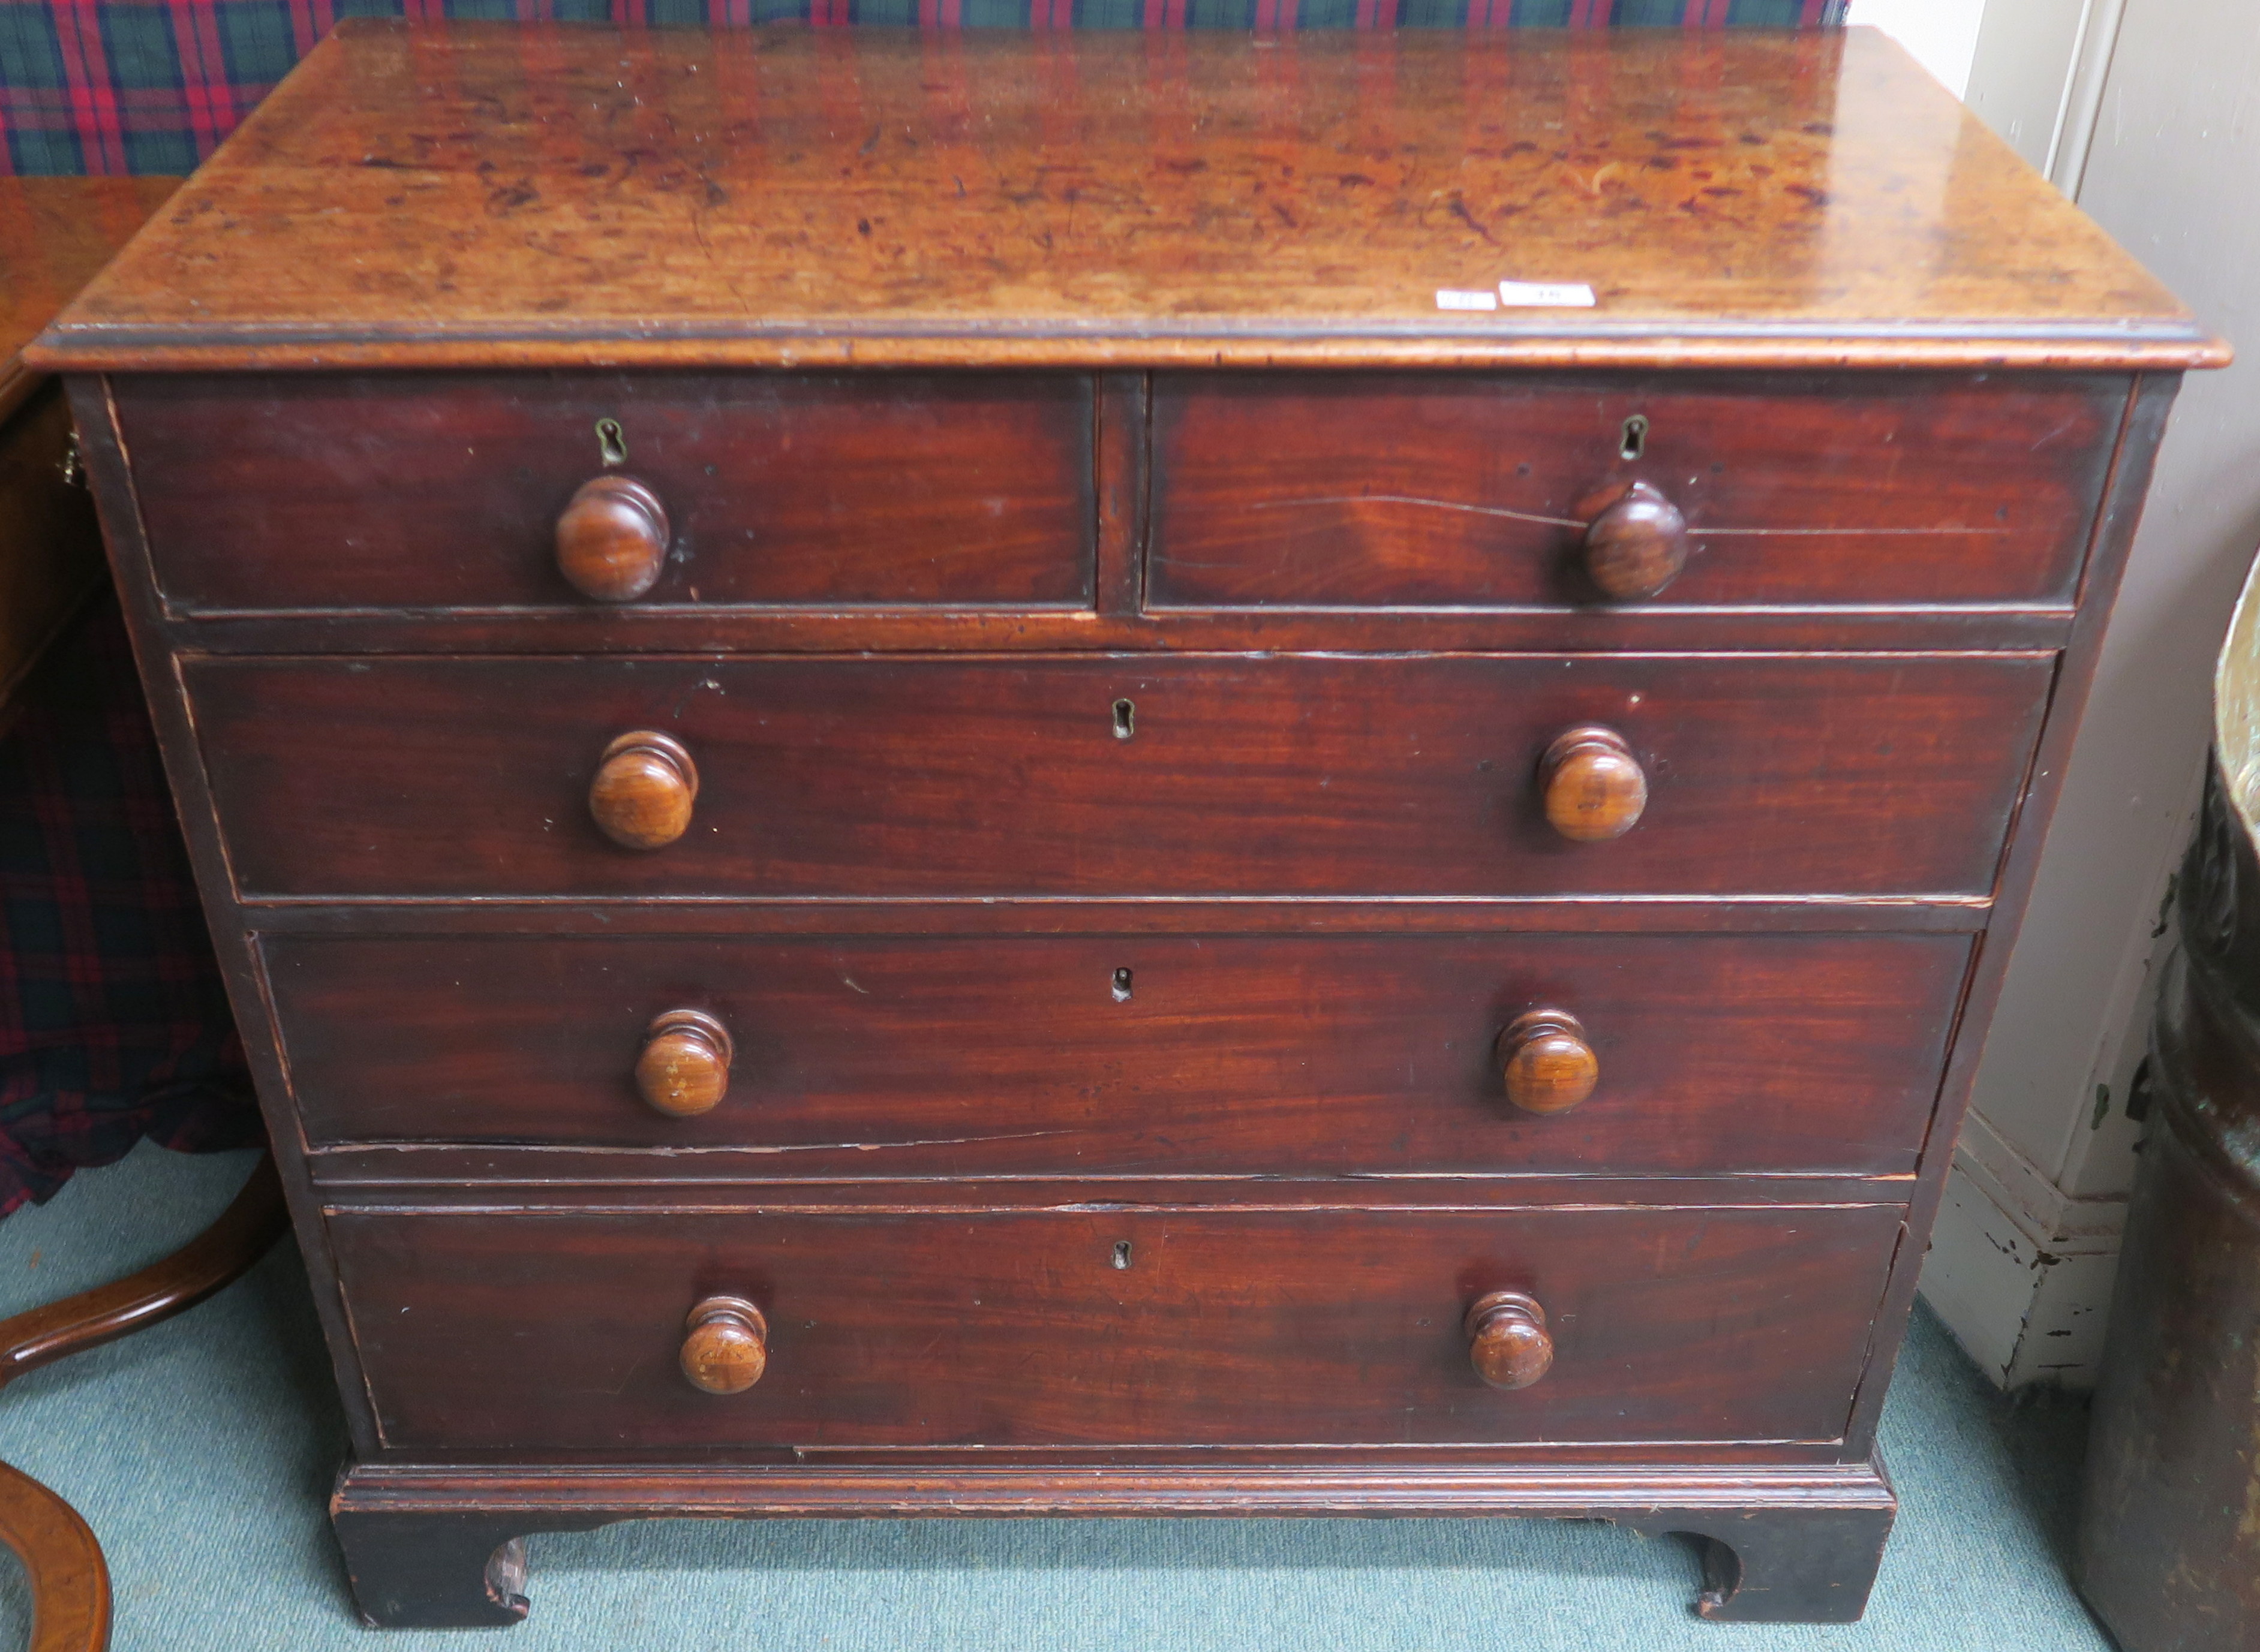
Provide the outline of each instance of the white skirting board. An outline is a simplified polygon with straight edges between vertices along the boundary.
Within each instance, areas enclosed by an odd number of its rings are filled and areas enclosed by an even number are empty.
[[[2037,1173],[1996,1175],[2005,1148],[1980,1118],[1972,1117],[1949,1178],[1920,1284],[1924,1298],[1988,1377],[2005,1390],[2038,1382],[2082,1391],[2094,1386],[2127,1209],[2123,1198],[2069,1198]]]

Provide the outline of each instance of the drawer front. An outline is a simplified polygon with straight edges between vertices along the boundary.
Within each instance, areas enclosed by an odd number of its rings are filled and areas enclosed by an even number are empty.
[[[161,590],[184,611],[591,606],[558,571],[555,522],[578,488],[600,475],[633,476],[658,497],[671,528],[670,560],[639,604],[1084,604],[1093,562],[1092,390],[1088,377],[1030,375],[856,376],[783,375],[580,375],[142,378],[119,382],[117,404]],[[625,459],[608,466],[596,426],[615,420]]]
[[[330,1231],[383,1441],[389,1448],[581,1449],[946,1445],[1442,1443],[1827,1439],[1841,1436],[1903,1207],[1527,1210],[1477,1213],[1392,1211],[639,1214],[331,1212]],[[746,1392],[719,1396],[693,1390],[677,1367],[687,1313],[716,1293],[749,1298],[769,1324],[767,1373]],[[1462,1319],[1471,1303],[1500,1289],[1528,1291],[1546,1312],[1555,1363],[1533,1387],[1489,1389],[1472,1373]]]
[[[2071,603],[2128,391],[2123,378],[2069,375],[1867,376],[1841,380],[1434,375],[1157,375],[1154,405],[1154,483],[1148,601],[1155,607],[1546,606],[1605,600],[1583,565],[1581,525],[1631,481],[1649,483],[1685,518],[1686,569],[1646,607]],[[1627,419],[1643,418],[1638,458],[1626,457]]]
[[[1262,896],[1986,892],[2045,706],[2052,655],[1807,657],[1082,658],[1039,660],[189,660],[182,666],[240,887],[247,895]],[[1541,754],[1565,729],[1597,722],[1620,729],[1649,776],[1646,816],[1613,841],[1570,842],[1547,823],[1535,772]],[[589,786],[615,736],[663,730],[695,759],[699,788],[683,836],[656,850],[616,847],[590,821]]]
[[[1563,937],[1506,938],[1104,938],[981,940],[269,936],[261,947],[302,1119],[317,1145],[397,1141],[757,1150],[776,1176],[1460,1173],[1912,1172],[1930,1111],[1970,943],[1963,937]],[[1569,1111],[1540,1115],[1510,1101],[1496,1054],[1502,1029],[1539,1007],[1568,1011],[1599,1062],[1593,1094]],[[708,1112],[674,1117],[644,1103],[634,1074],[654,1021],[683,1008],[712,1014],[727,1037],[726,1092]]]

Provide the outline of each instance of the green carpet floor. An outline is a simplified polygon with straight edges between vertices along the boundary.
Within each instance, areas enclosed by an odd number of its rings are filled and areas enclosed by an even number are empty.
[[[1689,1614],[1698,1574],[1691,1550],[1675,1540],[1642,1541],[1610,1527],[1501,1521],[1014,1521],[650,1523],[532,1540],[531,1620],[507,1632],[384,1634],[359,1626],[322,1513],[343,1434],[297,1254],[286,1246],[222,1296],[170,1323],[27,1377],[0,1395],[0,1454],[72,1498],[104,1542],[113,1573],[118,1652],[309,1652],[352,1645],[373,1652],[488,1644],[516,1652],[840,1648],[844,1652],[1493,1652],[1502,1645],[1532,1652],[2109,1652],[2063,1572],[2085,1411],[2061,1398],[2011,1404],[1994,1394],[1933,1319],[1919,1314],[1884,1421],[1884,1445],[1904,1506],[1867,1619],[1855,1627],[1706,1625]],[[168,1252],[218,1212],[248,1169],[248,1155],[191,1160],[145,1147],[118,1166],[82,1176],[50,1205],[0,1221],[0,1314],[83,1288]],[[0,1647],[22,1646],[28,1618],[19,1577],[0,1585]]]

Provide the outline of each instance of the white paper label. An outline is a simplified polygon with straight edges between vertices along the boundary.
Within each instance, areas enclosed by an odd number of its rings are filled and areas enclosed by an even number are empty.
[[[1503,281],[1498,285],[1498,301],[1508,306],[1556,307],[1593,307],[1596,302],[1591,286],[1582,283],[1546,283]]]
[[[1437,309],[1448,311],[1490,311],[1498,308],[1498,297],[1489,290],[1438,290],[1435,295]]]

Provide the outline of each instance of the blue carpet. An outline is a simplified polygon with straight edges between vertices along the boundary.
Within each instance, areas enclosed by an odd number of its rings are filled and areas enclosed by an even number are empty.
[[[1599,1526],[1492,1521],[1014,1521],[650,1523],[533,1539],[530,1621],[489,1636],[364,1630],[353,1614],[322,1511],[342,1445],[341,1426],[297,1254],[286,1246],[223,1295],[175,1321],[25,1377],[0,1396],[0,1454],[70,1498],[101,1536],[113,1569],[118,1652],[308,1652],[351,1645],[372,1652],[488,1645],[514,1652],[840,1648],[855,1652],[1491,1652],[1501,1644],[1547,1652],[2110,1652],[2062,1570],[2085,1413],[2075,1401],[2000,1399],[1927,1314],[1919,1314],[1884,1421],[1884,1444],[1904,1507],[1867,1619],[1855,1627],[1720,1627],[1689,1615],[1698,1571],[1689,1548]],[[188,1159],[145,1146],[120,1165],[82,1176],[50,1205],[0,1221],[0,1314],[82,1289],[166,1254],[219,1211],[248,1169],[248,1155]],[[0,1645],[22,1645],[27,1618],[19,1577],[1,1591]]]

